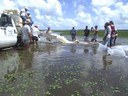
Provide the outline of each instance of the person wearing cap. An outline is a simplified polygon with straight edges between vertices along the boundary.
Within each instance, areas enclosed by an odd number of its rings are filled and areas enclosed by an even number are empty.
[[[37,45],[38,37],[39,30],[37,25],[33,26],[32,27],[32,38],[33,44],[36,43]]]
[[[25,24],[22,28],[21,31],[22,37],[22,41],[24,45],[25,48],[29,48],[29,46],[32,41],[32,37],[30,25],[30,20],[28,19],[26,19]]]

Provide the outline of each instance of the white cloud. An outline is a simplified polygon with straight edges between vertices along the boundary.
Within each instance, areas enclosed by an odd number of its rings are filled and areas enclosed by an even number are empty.
[[[77,1],[74,1],[73,4],[74,7],[78,6],[77,5]]]
[[[62,1],[61,2],[58,0],[1,0],[0,6],[0,10],[9,9],[16,9],[27,6],[27,7],[31,9],[29,10],[34,12],[33,16],[34,22],[34,23],[38,24],[44,28],[48,26],[51,26],[52,29],[71,29],[74,25],[77,29],[84,28],[87,24],[89,27],[97,25],[100,27],[98,28],[103,28],[104,23],[107,21],[113,20],[118,27],[119,28],[126,28],[128,27],[124,24],[128,24],[128,10],[127,12],[128,7],[128,3],[119,2],[117,2],[122,0],[92,0],[91,5],[89,8],[92,8],[93,12],[92,13],[86,4],[86,6],[82,3],[78,3],[78,2],[77,0],[71,5],[75,5],[73,11],[71,7],[70,12],[67,11],[70,11],[66,9],[69,7],[70,8],[69,4],[68,3],[70,2]],[[79,2],[83,2],[81,1],[79,1]],[[69,15],[66,15],[67,14]],[[64,17],[65,16],[67,17]]]
[[[77,9],[77,12],[80,12],[85,10],[85,6],[83,5],[79,5]]]
[[[118,0],[107,0],[109,1],[105,0],[107,1],[103,0],[101,2],[101,4],[98,4],[98,1],[100,0],[94,0],[94,1],[92,0],[92,2],[94,6],[93,5],[93,10],[96,14],[97,19],[94,21],[100,21],[99,25],[101,29],[103,25],[103,24],[108,21],[113,20],[117,25],[119,29],[122,28],[126,28],[126,26],[122,26],[122,23],[125,23],[123,24],[127,23],[128,17],[128,11],[125,9],[128,9],[128,2],[127,4],[123,4],[123,2],[115,2]],[[116,3],[113,3],[114,2]]]
[[[0,3],[0,11],[11,9],[17,9],[17,7],[14,1],[6,0],[1,0]]]
[[[49,26],[53,29],[69,29],[73,27],[71,26],[75,26],[76,27],[77,26],[77,22],[75,20],[67,18],[59,17],[54,17],[46,15],[42,15],[44,16],[39,16],[40,18],[39,17],[40,21],[41,23],[42,21],[41,27],[44,29]]]
[[[46,14],[51,15],[62,16],[62,10],[60,2],[57,0],[46,0],[48,1],[44,0],[17,0],[17,4],[21,6],[21,7],[26,6],[32,8],[42,9]]]
[[[81,26],[81,27],[84,27],[85,26],[88,25],[88,26],[92,26],[92,18],[91,15],[89,13],[85,13],[84,11],[81,11],[77,14],[77,17],[76,17],[77,22],[79,23],[78,25],[80,25],[79,27]],[[82,25],[82,26],[81,25]]]
[[[109,6],[113,4],[116,4],[114,3],[118,0],[92,0],[92,5],[98,7],[96,6],[100,7],[105,6]]]
[[[57,0],[47,0],[47,10],[45,10],[51,14],[55,15],[62,16],[62,10],[60,2]]]
[[[46,8],[46,2],[43,0],[18,0],[16,1],[18,5],[22,7],[27,7],[25,6],[29,7],[40,8],[38,9],[44,8],[42,9]]]

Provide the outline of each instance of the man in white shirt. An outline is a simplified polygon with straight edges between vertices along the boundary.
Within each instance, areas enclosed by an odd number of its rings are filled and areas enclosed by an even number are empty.
[[[39,31],[38,26],[36,26],[36,25],[32,27],[32,36],[33,44],[36,43],[37,44],[38,39],[38,35]]]
[[[24,45],[25,48],[29,48],[29,46],[32,41],[32,37],[30,25],[30,20],[28,19],[26,19],[25,24],[22,28],[21,31],[22,37],[22,41]]]
[[[103,45],[111,46],[110,45],[111,32],[111,30],[110,25],[107,21],[104,26],[105,30],[105,34],[103,40]]]

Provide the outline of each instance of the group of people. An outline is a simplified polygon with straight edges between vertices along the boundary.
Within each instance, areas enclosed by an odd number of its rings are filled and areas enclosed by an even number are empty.
[[[92,37],[91,41],[93,42],[97,42],[98,32],[98,26],[97,25],[93,27],[95,28],[91,27],[91,30],[88,29],[88,26],[85,27],[84,32],[84,41],[87,42],[89,41],[89,38],[88,38],[90,34],[90,31],[92,33]]]
[[[37,25],[34,25],[34,23],[31,17],[30,12],[28,12],[28,8],[24,7],[26,8],[21,9],[20,16],[23,22],[22,25],[23,23],[23,27],[21,29],[21,39],[19,41],[20,45],[21,43],[23,47],[24,46],[26,49],[29,48],[30,43],[31,44],[37,44],[39,37],[38,32],[39,34],[39,29]],[[48,27],[48,29],[44,32],[47,34],[51,34],[52,32],[50,27]],[[49,41],[51,41],[51,38],[45,38]]]
[[[21,44],[22,44],[22,46],[26,47],[24,48],[29,48],[30,43],[34,43],[32,44],[36,43],[37,45],[38,38],[38,34],[39,30],[37,25],[33,25],[34,22],[33,21],[31,17],[30,12],[28,12],[28,8],[24,7],[26,8],[21,9],[20,14],[20,16],[22,20],[22,25],[23,25],[21,29],[21,37],[18,43]]]
[[[109,21],[111,22],[106,22],[104,26],[105,30],[105,34],[103,38],[103,45],[106,45],[111,48],[113,45],[114,47],[118,34],[118,33],[113,21]]]
[[[97,25],[93,27],[95,28],[91,27],[91,30],[88,29],[88,26],[85,26],[84,32],[83,36],[84,34],[84,40],[85,42],[89,42],[89,38],[90,32],[92,33],[92,37],[91,41],[93,42],[97,42],[98,32],[98,26]],[[76,40],[77,30],[74,28],[76,27],[72,27],[71,31],[70,29],[70,34],[73,42],[74,41]]]
[[[24,26],[26,19],[28,19],[30,20],[30,26],[32,26],[34,22],[33,21],[30,13],[27,7],[26,7],[22,9],[21,8],[20,15],[21,19],[22,17],[23,24]]]
[[[108,21],[110,22],[106,22],[104,26],[104,30],[105,34],[103,38],[103,45],[108,45],[106,46],[110,47],[114,46],[118,35],[118,33],[113,21]],[[92,36],[92,37],[90,41],[93,42],[97,42],[98,32],[98,26],[96,26],[98,25],[94,26],[94,29],[92,26],[90,31],[88,28],[88,26],[85,26],[85,29],[83,30],[84,32],[83,36],[84,34],[84,40],[85,42],[89,42],[89,36],[91,32]],[[72,27],[71,31],[70,29],[70,34],[73,42],[74,41],[76,40],[77,30],[76,31],[75,27]]]
[[[28,8],[25,7],[25,8],[21,10],[20,14],[20,18],[21,17],[23,22],[23,26],[21,30],[22,36],[22,42],[23,42],[25,47],[27,48],[28,47],[30,43],[32,43],[36,42],[37,45],[38,38],[38,34],[37,34],[39,31],[38,26],[33,26],[33,21],[31,17],[30,12],[28,12]],[[118,33],[117,35],[117,29],[116,29],[113,21],[109,21],[111,22],[106,22],[104,26],[105,30],[105,34],[103,38],[103,44],[108,46],[110,47],[116,44],[115,43]],[[93,42],[97,42],[98,32],[98,26],[97,25],[93,27],[95,28],[91,27],[91,30],[88,29],[88,26],[85,26],[84,32],[83,36],[84,34],[84,40],[85,42],[89,42],[89,38],[90,32],[92,33],[92,37],[91,41]],[[73,42],[74,41],[76,40],[77,30],[76,31],[75,27],[72,27],[71,31],[70,29],[70,34]],[[52,33],[52,30],[51,32],[50,27],[48,27],[48,30],[46,32],[47,34]],[[51,41],[51,39],[49,38],[45,38],[49,41]]]

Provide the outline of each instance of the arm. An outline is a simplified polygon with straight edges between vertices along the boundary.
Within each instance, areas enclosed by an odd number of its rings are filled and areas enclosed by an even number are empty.
[[[106,38],[108,34],[108,32],[107,32],[104,37],[103,40],[103,42]]]
[[[77,30],[74,29],[73,32],[74,30],[73,34],[76,35],[77,34]]]
[[[105,30],[106,31],[105,35],[103,39],[104,40],[107,38],[108,34],[112,33],[111,32],[111,30],[108,26]]]

